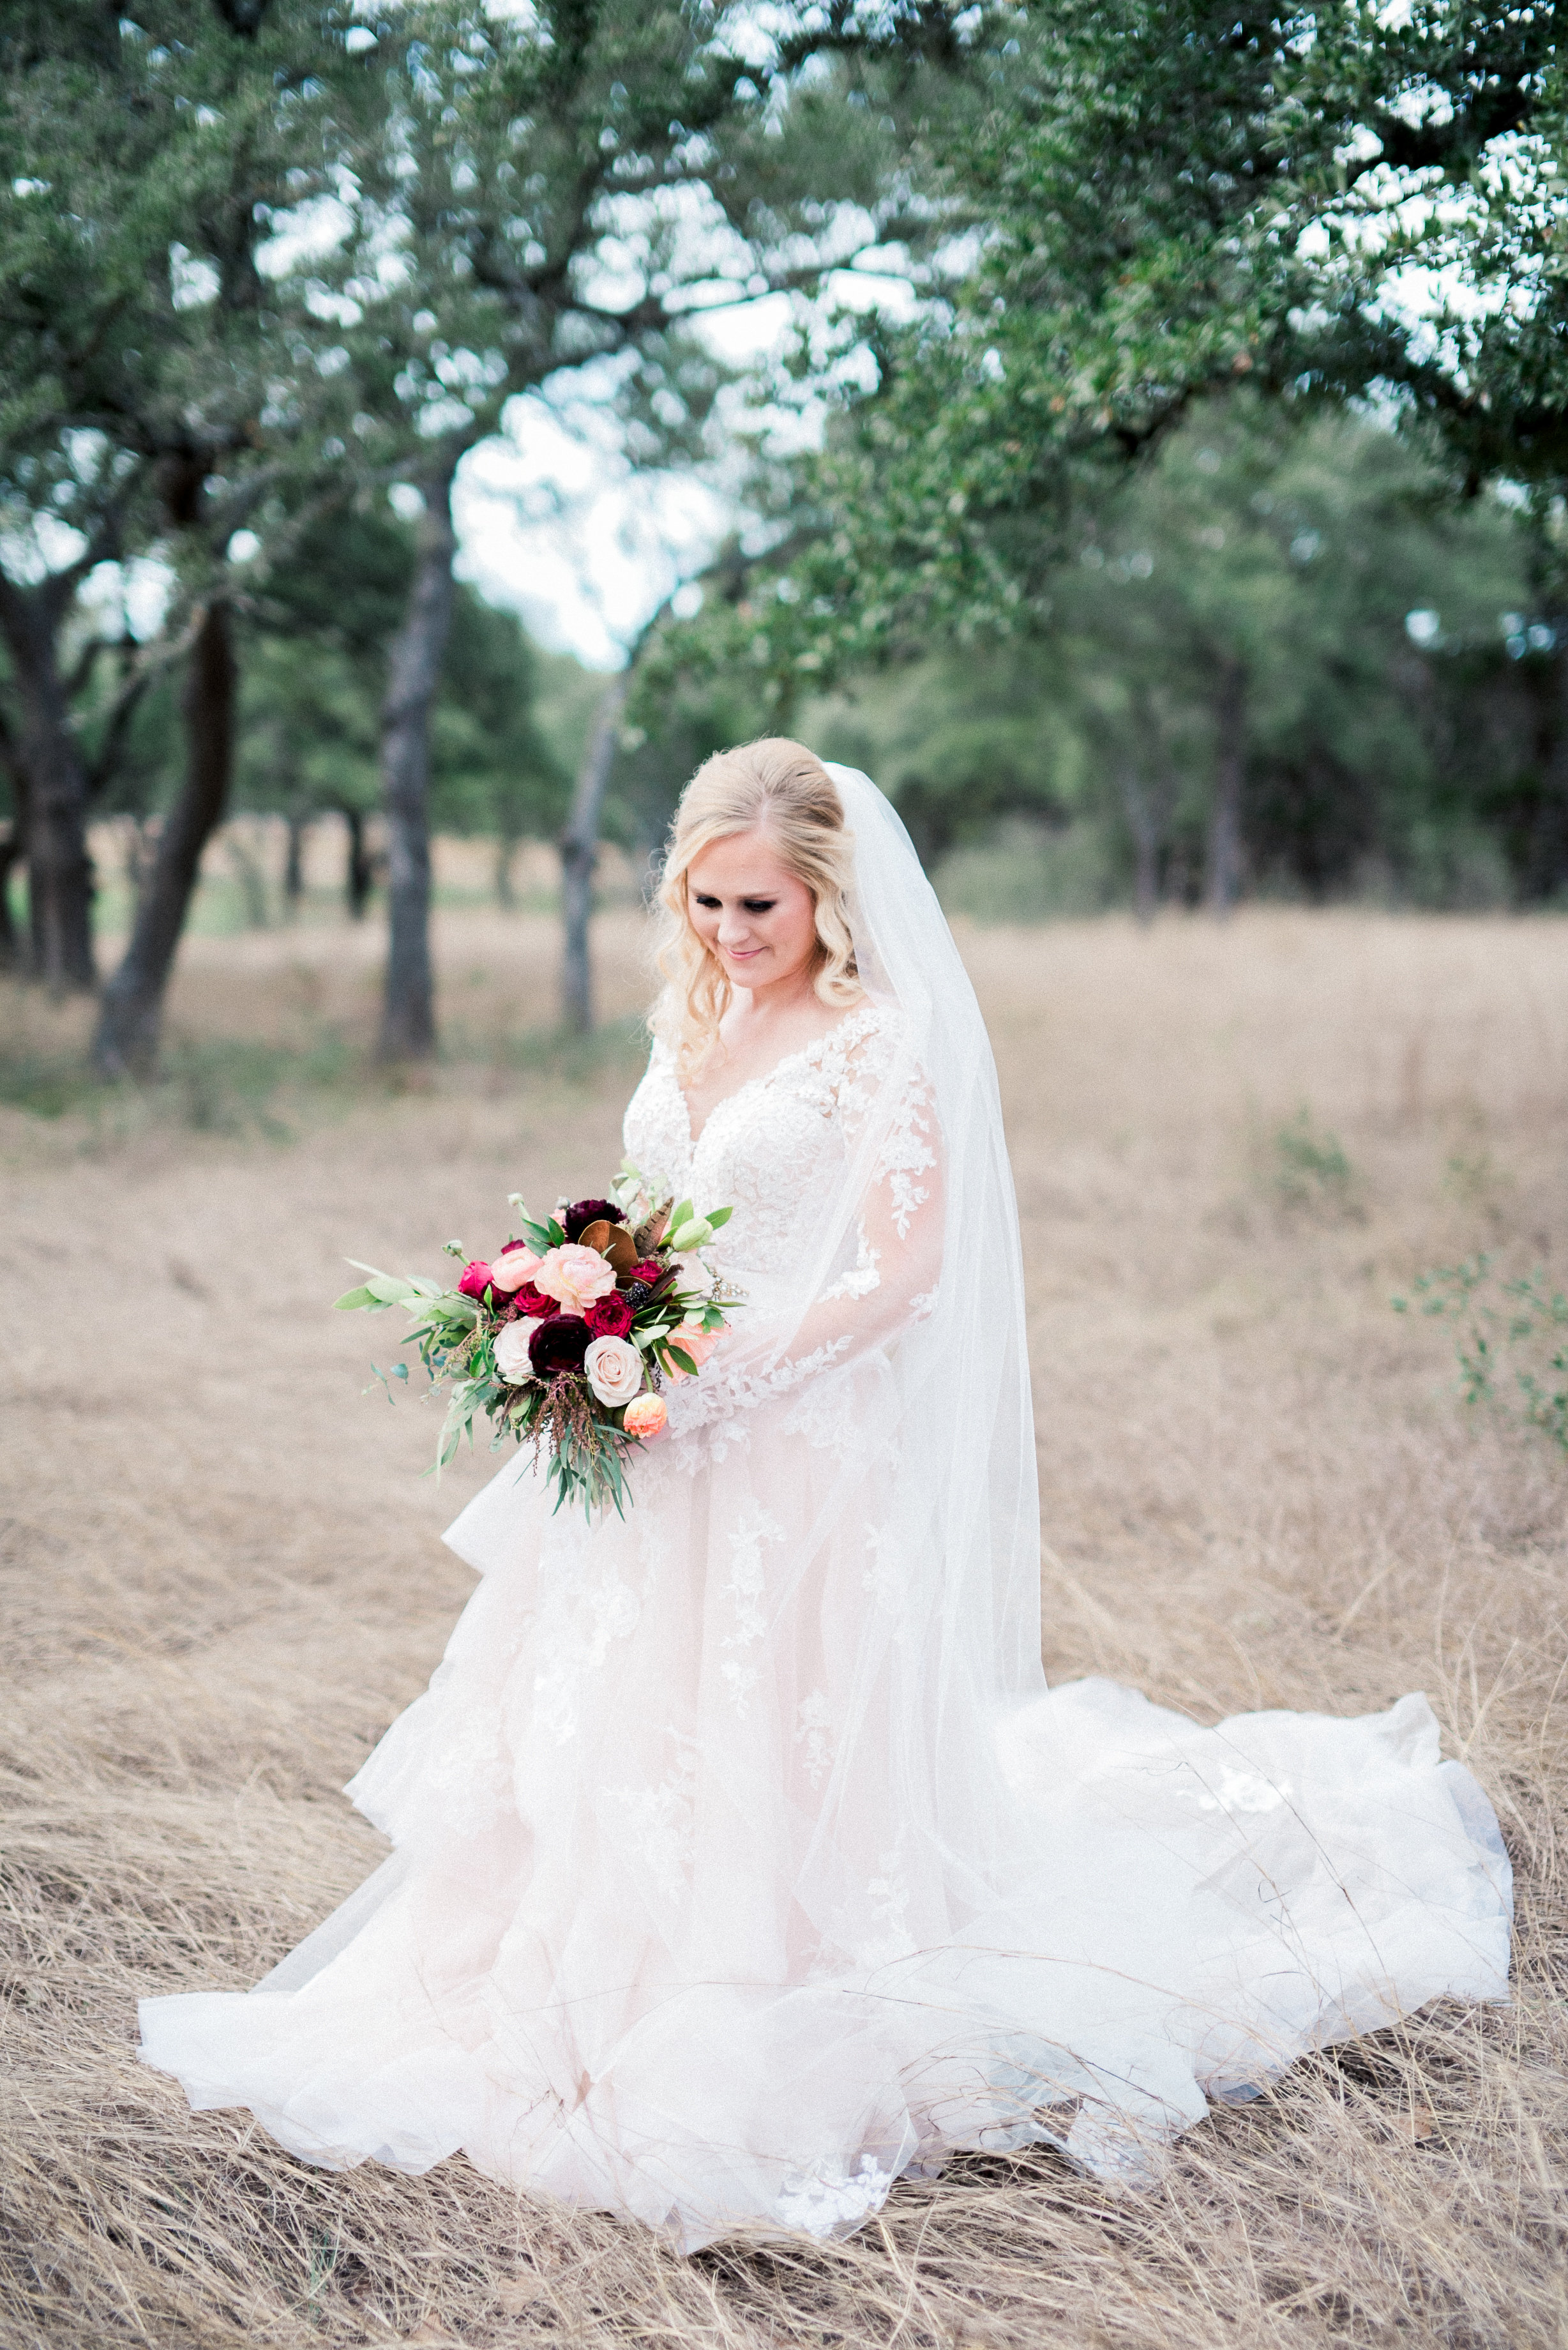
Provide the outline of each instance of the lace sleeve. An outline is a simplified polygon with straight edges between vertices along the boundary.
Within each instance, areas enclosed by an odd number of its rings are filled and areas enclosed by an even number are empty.
[[[699,1380],[683,1383],[670,1399],[672,1430],[681,1433],[784,1393],[821,1371],[840,1368],[898,1339],[899,1333],[931,1312],[941,1274],[943,1217],[940,1141],[930,1084],[917,1064],[898,1068],[902,1039],[886,1025],[867,1035],[848,1053],[833,1091],[846,1148],[852,1154],[873,1111],[884,1116],[883,1087],[896,1083],[898,1093],[853,1227],[854,1262],[836,1274],[786,1335],[746,1328],[721,1347]]]

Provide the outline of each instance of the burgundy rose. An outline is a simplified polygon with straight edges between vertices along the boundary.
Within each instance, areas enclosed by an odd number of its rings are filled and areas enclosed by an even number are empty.
[[[556,1315],[560,1310],[557,1302],[534,1287],[532,1284],[525,1284],[514,1293],[513,1304],[518,1317],[543,1320]]]
[[[582,1315],[556,1314],[538,1325],[529,1343],[529,1357],[534,1372],[542,1378],[548,1378],[580,1369],[593,1335]]]
[[[613,1202],[600,1199],[585,1199],[572,1204],[561,1211],[560,1218],[569,1243],[576,1243],[588,1225],[602,1220],[615,1224],[620,1221],[620,1211]]]
[[[489,1263],[478,1260],[470,1262],[465,1265],[458,1284],[459,1293],[482,1303],[485,1293],[492,1281],[492,1269]]]
[[[633,1315],[632,1306],[622,1294],[613,1292],[589,1305],[586,1315],[587,1325],[595,1337],[625,1337],[632,1326]]]

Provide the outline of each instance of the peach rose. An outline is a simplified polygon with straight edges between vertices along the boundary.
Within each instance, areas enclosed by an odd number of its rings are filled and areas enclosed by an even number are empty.
[[[616,1288],[617,1277],[614,1267],[596,1250],[571,1243],[547,1251],[526,1274],[535,1289],[556,1300],[567,1314],[584,1315],[588,1305]]]
[[[525,1383],[534,1377],[529,1356],[529,1342],[538,1325],[535,1320],[519,1319],[506,1325],[495,1340],[493,1355],[497,1374],[506,1384],[518,1385]]]
[[[700,1324],[682,1323],[668,1334],[664,1345],[677,1348],[701,1369],[711,1355],[722,1333],[704,1330]],[[678,1381],[691,1376],[678,1364],[668,1365],[668,1376]]]
[[[638,1349],[620,1337],[601,1337],[589,1344],[584,1357],[584,1369],[592,1391],[601,1403],[612,1409],[631,1401],[643,1383],[643,1363]]]
[[[541,1260],[524,1243],[514,1243],[507,1247],[496,1257],[489,1269],[491,1284],[495,1291],[511,1295],[531,1279]]]
[[[622,1424],[627,1433],[644,1441],[650,1441],[664,1431],[668,1417],[667,1408],[661,1397],[646,1391],[635,1397],[626,1409]]]

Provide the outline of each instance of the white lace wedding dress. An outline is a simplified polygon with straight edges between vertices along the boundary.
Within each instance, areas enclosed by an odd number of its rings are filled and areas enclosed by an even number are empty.
[[[670,1434],[637,1463],[627,1520],[550,1514],[542,1482],[511,1458],[447,1535],[483,1577],[427,1692],[392,1726],[349,1790],[395,1847],[382,1869],[254,1991],[144,2002],[143,2053],[202,2106],[246,2105],[286,2147],[333,2168],[372,2158],[418,2172],[455,2150],[519,2189],[637,2216],[689,2250],[735,2230],[846,2231],[878,2207],[900,2171],[935,2168],[951,2149],[1052,2139],[1100,2175],[1139,2182],[1210,2098],[1248,2095],[1300,2053],[1444,1995],[1501,1997],[1508,1972],[1508,1869],[1491,1812],[1417,1696],[1361,1721],[1264,1712],[1204,1729],[1101,1679],[1044,1690],[1036,1608],[1015,1565],[1038,1538],[1012,1386],[995,1387],[953,1291],[953,1187],[966,1177],[961,1086],[908,990],[881,993],[713,1111],[695,1145],[670,1059],[658,1047],[625,1119],[628,1154],[703,1203],[735,1202],[718,1252],[756,1327],[792,1334],[676,1394]],[[826,1235],[805,1310],[786,1304],[807,1235]],[[1011,1291],[971,1317],[975,1332],[1023,1328]],[[979,1485],[953,1468],[950,1438],[981,1459]]]

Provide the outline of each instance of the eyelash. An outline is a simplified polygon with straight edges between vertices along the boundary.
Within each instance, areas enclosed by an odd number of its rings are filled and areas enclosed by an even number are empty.
[[[770,900],[746,899],[742,901],[743,910],[752,914],[758,915],[772,911],[777,901]],[[722,901],[716,899],[699,895],[696,899],[697,904],[705,910],[721,907]]]

